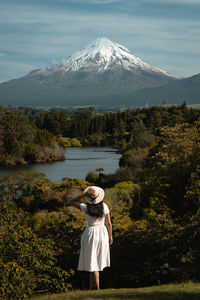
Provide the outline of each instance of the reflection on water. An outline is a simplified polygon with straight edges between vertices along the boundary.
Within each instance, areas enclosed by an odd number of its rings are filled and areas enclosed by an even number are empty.
[[[110,147],[79,147],[75,148],[67,148],[66,153],[66,161],[61,161],[49,163],[45,163],[23,165],[6,167],[0,168],[0,175],[1,177],[20,171],[34,171],[43,173],[51,180],[57,182],[61,182],[62,178],[66,177],[73,178],[78,178],[84,180],[86,176],[89,171],[94,170],[98,168],[103,168],[105,173],[111,173],[117,170],[119,166],[119,161],[121,154],[117,153],[116,150]]]

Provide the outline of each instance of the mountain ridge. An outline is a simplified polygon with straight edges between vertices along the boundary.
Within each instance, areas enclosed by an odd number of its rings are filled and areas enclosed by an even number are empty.
[[[87,46],[85,49],[76,52],[68,58],[63,60],[61,64],[54,65],[43,70],[41,69],[31,71],[30,73],[18,79],[14,79],[4,83],[0,84],[0,104],[7,105],[40,106],[45,106],[62,105],[67,106],[95,104],[102,104],[107,97],[115,95],[121,98],[124,103],[123,95],[130,93],[134,93],[142,89],[166,85],[178,80],[179,79],[163,70],[152,66],[144,62],[139,58],[134,55],[125,47],[119,44],[113,42],[105,38],[98,38]]]

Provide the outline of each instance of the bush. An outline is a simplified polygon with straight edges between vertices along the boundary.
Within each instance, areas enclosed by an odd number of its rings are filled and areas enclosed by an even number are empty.
[[[60,140],[61,138],[61,143],[63,147],[71,147],[71,139],[67,137],[61,137]]]
[[[85,180],[89,182],[94,183],[96,184],[98,180],[99,177],[100,176],[93,171],[90,171],[87,175],[85,179]]]
[[[29,296],[39,290],[46,290],[51,292],[62,291],[66,291],[70,284],[69,279],[73,272],[64,270],[59,267],[57,258],[59,252],[54,241],[45,234],[42,238],[27,224],[27,220],[30,215],[26,214],[22,211],[18,210],[15,205],[2,202],[1,205],[1,222],[0,229],[1,233],[0,254],[0,270],[2,275],[0,281],[0,289],[5,299],[11,299],[9,298],[20,299]]]
[[[20,299],[28,297],[32,295],[33,294],[33,290],[36,288],[35,281],[30,271],[29,271],[22,267],[17,263],[12,261],[7,263],[3,263],[3,261],[0,261],[0,274],[1,272],[0,289],[1,299]]]
[[[78,147],[82,146],[80,142],[77,138],[72,138],[71,141],[71,146],[74,147]]]

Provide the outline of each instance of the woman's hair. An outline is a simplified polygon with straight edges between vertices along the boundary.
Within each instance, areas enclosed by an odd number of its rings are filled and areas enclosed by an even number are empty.
[[[104,212],[103,201],[102,201],[97,204],[91,204],[87,203],[87,214],[93,217],[100,218],[102,218],[104,216]]]

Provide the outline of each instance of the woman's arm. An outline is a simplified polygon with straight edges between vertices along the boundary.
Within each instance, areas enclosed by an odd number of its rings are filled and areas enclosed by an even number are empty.
[[[81,194],[80,191],[76,189],[71,189],[71,190],[66,192],[62,191],[62,192],[51,190],[53,189],[49,189],[43,193],[43,196],[42,196],[45,201],[52,199],[55,199],[59,201],[63,201],[64,199],[64,203],[67,205],[71,205],[81,210],[79,200],[85,196],[82,192]],[[78,196],[77,194],[78,192]]]
[[[108,213],[107,215],[106,213],[105,220],[105,224],[107,228],[109,237],[109,244],[110,246],[113,242],[112,233],[112,225],[110,217],[110,213]]]
[[[68,205],[70,205],[70,204],[75,207],[81,210],[79,200],[80,202],[80,198],[81,199],[85,196],[82,192],[80,195],[73,197],[69,200],[68,201]],[[65,195],[64,196],[65,198]]]

